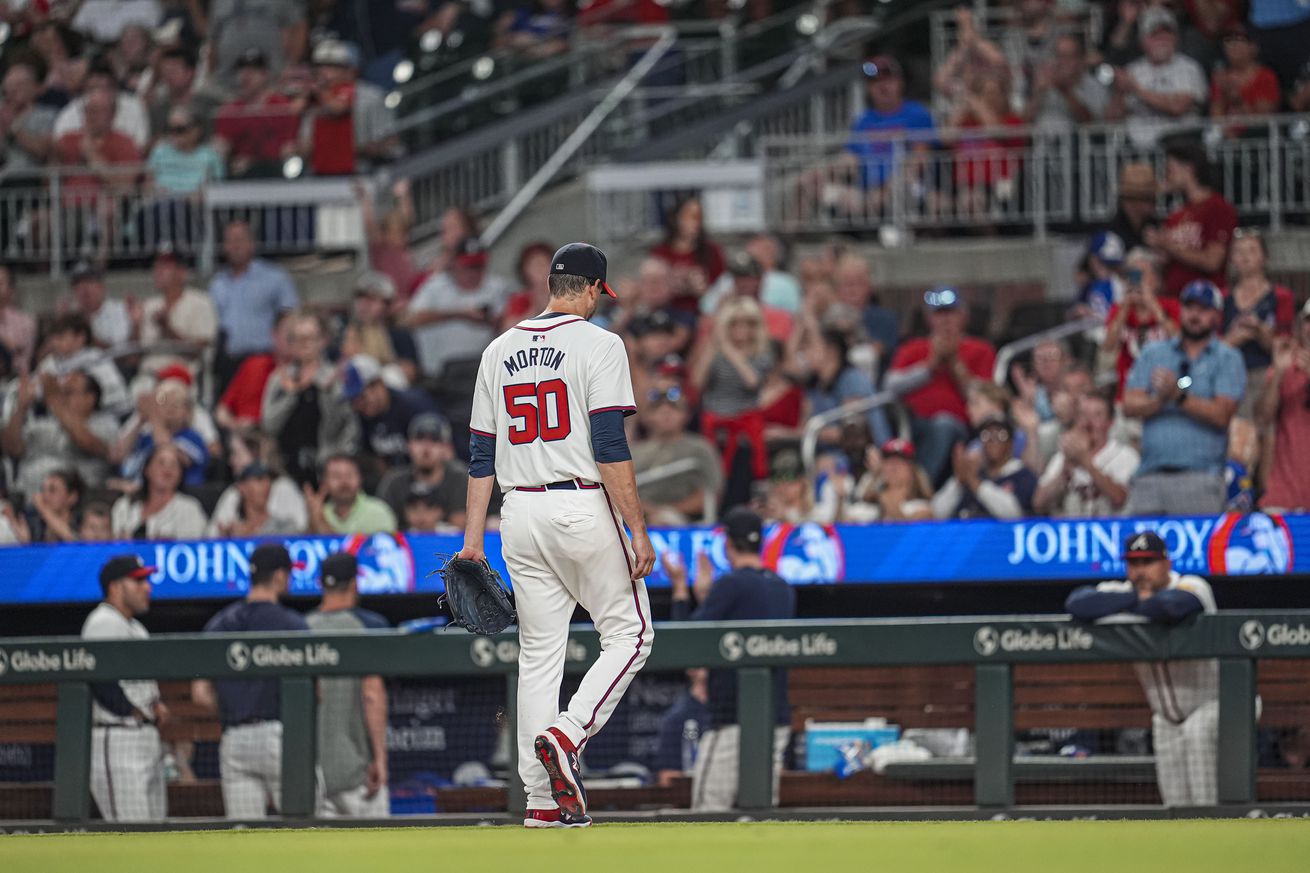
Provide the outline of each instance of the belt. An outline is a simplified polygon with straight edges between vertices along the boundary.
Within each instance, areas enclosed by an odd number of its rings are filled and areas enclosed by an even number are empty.
[[[94,723],[92,727],[99,728],[112,728],[137,729],[147,727],[157,727],[157,722],[153,719],[146,719],[139,722],[107,723]]]
[[[600,489],[602,485],[595,483],[588,483],[580,479],[569,479],[538,486],[516,486],[512,490],[531,492],[539,492],[555,490],[593,490]]]
[[[260,717],[252,717],[240,721],[223,724],[223,730],[227,730],[232,728],[248,726],[260,724],[275,721],[275,719],[268,719]]]

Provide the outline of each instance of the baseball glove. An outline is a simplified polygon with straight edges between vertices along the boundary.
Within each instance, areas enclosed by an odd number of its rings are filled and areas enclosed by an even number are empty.
[[[445,593],[438,598],[438,605],[447,608],[451,615],[450,625],[462,627],[475,634],[487,635],[499,633],[517,620],[511,593],[505,585],[499,573],[490,567],[487,563],[452,557],[434,572],[444,580]]]

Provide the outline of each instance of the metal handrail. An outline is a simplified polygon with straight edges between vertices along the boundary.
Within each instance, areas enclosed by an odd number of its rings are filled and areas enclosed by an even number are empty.
[[[638,488],[651,484],[667,480],[686,473],[698,471],[700,465],[695,459],[687,458],[657,466],[636,474],[635,480]],[[703,502],[702,523],[711,524],[716,520],[717,495],[702,487]]]
[[[493,245],[499,237],[586,142],[610,114],[625,100],[637,85],[666,54],[676,41],[676,34],[670,30],[665,32],[657,41],[586,117],[551,156],[513,197],[482,234],[482,242],[487,246]]]
[[[806,422],[802,433],[801,454],[803,466],[807,473],[813,469],[817,449],[818,435],[824,428],[838,422],[866,415],[872,410],[895,404],[899,401],[899,396],[893,392],[885,389],[870,396],[843,405],[831,410],[811,416]]]
[[[1100,317],[1088,316],[1081,319],[1062,324],[1019,339],[1007,344],[998,350],[993,373],[993,381],[999,385],[1004,384],[1007,378],[1010,362],[1019,355],[1045,342],[1064,338],[1069,336],[1085,334],[1095,329],[1103,327],[1105,323]]]

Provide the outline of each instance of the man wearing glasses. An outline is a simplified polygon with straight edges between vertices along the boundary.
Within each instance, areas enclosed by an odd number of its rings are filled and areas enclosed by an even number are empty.
[[[1217,798],[1218,689],[1217,661],[1211,658],[1133,664],[1152,711],[1152,737],[1159,790],[1165,806],[1213,806]],[[1166,544],[1156,533],[1147,531],[1131,535],[1123,548],[1128,579],[1080,587],[1070,594],[1064,607],[1078,621],[1097,621],[1120,613],[1159,624],[1172,625],[1198,613],[1214,614],[1217,610],[1211,587],[1202,577],[1174,573]]]
[[[1217,287],[1205,279],[1188,283],[1181,295],[1180,337],[1146,345],[1129,373],[1123,400],[1124,414],[1143,421],[1141,464],[1132,484],[1126,512],[1129,516],[1213,514],[1223,511],[1227,492],[1223,474],[1227,458],[1228,427],[1244,394],[1246,375],[1241,354],[1215,336],[1222,316],[1223,298]]]
[[[168,710],[153,679],[92,683],[92,721],[91,792],[104,820],[112,822],[137,821],[162,821],[166,813],[166,785],[159,726],[167,722]],[[129,554],[112,557],[103,565],[99,578],[103,599],[85,620],[81,634],[83,640],[148,639],[149,633],[136,617],[148,612],[151,592],[150,577],[158,568],[146,566],[139,556]]]
[[[681,525],[695,519],[708,520],[703,517],[707,499],[716,507],[722,492],[722,464],[714,447],[705,437],[687,430],[690,415],[687,399],[680,387],[673,386],[662,390],[654,389],[648,392],[641,416],[648,437],[633,445],[633,462],[639,478],[652,471],[691,461],[694,468],[641,483],[638,491],[646,513],[652,524]]]

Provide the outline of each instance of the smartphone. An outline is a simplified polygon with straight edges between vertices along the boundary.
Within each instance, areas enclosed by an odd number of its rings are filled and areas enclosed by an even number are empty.
[[[1139,268],[1130,268],[1125,273],[1125,278],[1128,283],[1133,286],[1140,286],[1143,278],[1143,271]]]

